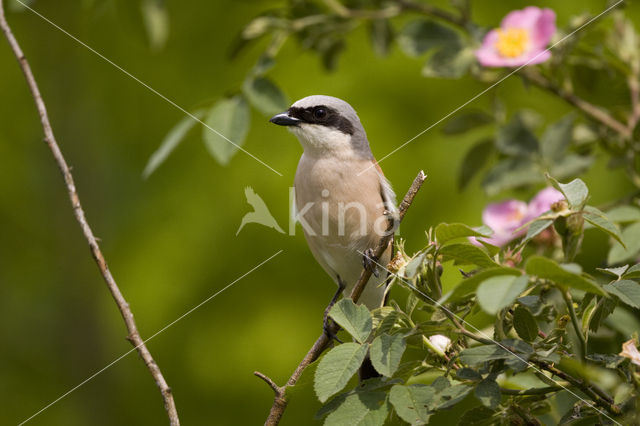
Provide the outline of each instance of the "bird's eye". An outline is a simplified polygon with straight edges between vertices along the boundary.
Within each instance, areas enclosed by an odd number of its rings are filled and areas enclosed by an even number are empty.
[[[314,117],[317,119],[321,119],[325,118],[327,114],[327,110],[324,108],[320,107],[315,109],[314,110]]]

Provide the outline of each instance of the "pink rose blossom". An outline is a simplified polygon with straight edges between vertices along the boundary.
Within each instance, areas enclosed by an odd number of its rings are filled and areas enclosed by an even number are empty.
[[[475,51],[476,58],[481,65],[488,67],[516,67],[524,65],[532,65],[544,62],[551,58],[551,54],[546,48],[556,31],[555,21],[556,17],[554,11],[550,9],[541,9],[533,5],[522,10],[516,10],[509,13],[502,21],[500,28],[489,31],[486,35],[480,48]]]
[[[547,211],[551,210],[551,205],[563,199],[563,194],[551,187],[547,187],[536,194],[529,204],[518,200],[508,200],[498,203],[489,204],[484,210],[482,218],[485,225],[492,229],[494,233],[489,238],[482,238],[484,242],[500,247],[505,245],[515,239],[526,234],[527,228],[519,229],[521,227]],[[471,242],[476,245],[482,245],[474,238],[470,238]]]

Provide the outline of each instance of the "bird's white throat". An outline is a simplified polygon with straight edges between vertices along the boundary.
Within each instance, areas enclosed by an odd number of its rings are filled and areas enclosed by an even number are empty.
[[[354,156],[354,148],[351,142],[351,135],[344,133],[337,129],[321,125],[313,124],[303,123],[297,126],[292,126],[288,129],[297,136],[305,151],[315,156],[328,156],[342,158],[350,158]]]

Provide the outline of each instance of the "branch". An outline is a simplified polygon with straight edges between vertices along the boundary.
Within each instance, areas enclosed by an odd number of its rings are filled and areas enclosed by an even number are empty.
[[[166,382],[159,368],[141,337],[134,320],[133,314],[115,281],[109,269],[92,230],[87,221],[82,207],[70,169],[55,139],[44,102],[33,74],[24,54],[21,49],[6,20],[3,0],[0,0],[0,27],[6,38],[22,70],[38,111],[45,138],[44,139],[50,150],[64,179],[75,217],[88,243],[92,255],[111,294],[114,299],[123,318],[128,332],[127,339],[133,344],[149,370],[161,392],[169,419],[172,426],[179,426],[179,420],[171,389]]]
[[[624,138],[631,139],[631,132],[627,126],[613,117],[606,111],[600,107],[594,105],[577,96],[573,93],[561,88],[546,78],[536,70],[528,68],[520,71],[521,75],[525,77],[525,79],[539,87],[548,91],[558,96],[584,113],[591,118],[599,122],[605,126],[613,130]]]
[[[271,426],[279,423],[285,410],[287,405],[286,393],[286,387],[295,385],[306,368],[319,357],[322,352],[326,349],[331,341],[325,332],[316,341],[292,374],[285,386],[281,387],[277,386],[272,380],[265,375],[259,372],[254,372],[254,374],[262,379],[274,390],[275,396],[274,402],[267,419],[265,425]],[[384,235],[379,241],[374,251],[374,255],[378,258],[380,258],[388,246],[393,236],[393,232],[397,226],[402,220],[420,188],[426,178],[424,172],[420,171],[399,206],[398,222],[392,221]],[[350,297],[356,304],[363,291],[372,273],[368,268],[364,268],[351,293]],[[337,327],[334,323],[334,328],[333,332],[337,332]]]
[[[500,393],[507,395],[519,396],[532,395],[543,395],[548,393],[557,392],[563,390],[564,388],[560,386],[547,386],[549,387],[544,387],[525,389],[520,390],[516,389],[500,388]]]

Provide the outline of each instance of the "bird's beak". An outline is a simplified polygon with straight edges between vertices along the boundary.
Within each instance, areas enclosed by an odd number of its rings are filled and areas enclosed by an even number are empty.
[[[290,116],[287,112],[286,112],[275,115],[269,121],[275,124],[283,126],[295,126],[299,124],[301,120],[298,119]]]

